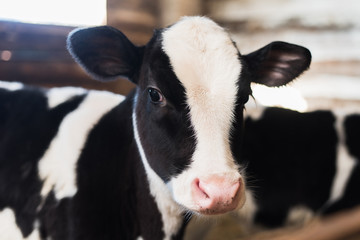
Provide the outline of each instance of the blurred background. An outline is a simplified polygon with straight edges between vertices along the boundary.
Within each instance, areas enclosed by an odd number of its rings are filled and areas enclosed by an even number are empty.
[[[297,81],[288,87],[272,90],[259,86],[254,86],[255,97],[259,103],[267,105],[279,105],[303,111],[309,109],[338,105],[344,103],[357,104],[360,99],[360,1],[356,0],[209,0],[0,0],[0,79],[21,82],[48,87],[70,85],[94,89],[104,89],[123,94],[127,94],[133,85],[121,79],[107,83],[100,83],[90,79],[74,62],[65,49],[65,40],[68,33],[76,27],[80,27],[107,24],[120,29],[135,43],[139,45],[145,44],[151,36],[153,29],[163,27],[175,22],[183,15],[207,15],[229,30],[242,53],[246,54],[276,40],[286,41],[305,46],[311,50],[313,57],[312,68]]]

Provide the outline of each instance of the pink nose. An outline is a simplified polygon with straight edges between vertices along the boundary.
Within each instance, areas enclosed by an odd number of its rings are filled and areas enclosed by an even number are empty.
[[[212,176],[207,178],[203,179],[196,178],[193,182],[191,187],[193,199],[197,205],[200,213],[208,215],[221,214],[235,209],[238,205],[241,198],[241,191],[242,185],[240,179],[236,181],[230,180],[220,176]]]

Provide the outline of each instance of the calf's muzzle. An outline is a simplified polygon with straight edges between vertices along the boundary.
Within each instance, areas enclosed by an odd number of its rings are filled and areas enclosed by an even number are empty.
[[[224,176],[213,175],[208,177],[202,178],[195,178],[192,183],[191,188],[191,193],[194,201],[197,206],[199,213],[207,215],[213,215],[225,213],[235,209],[245,200],[244,191],[244,186],[243,182],[241,178],[235,180],[227,178]]]

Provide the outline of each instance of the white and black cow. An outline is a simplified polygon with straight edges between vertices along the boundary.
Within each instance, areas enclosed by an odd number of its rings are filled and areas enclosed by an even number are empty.
[[[310,52],[302,47],[282,42],[274,42],[248,55],[241,55],[236,46],[224,29],[205,17],[186,17],[170,27],[156,31],[147,45],[139,47],[132,44],[119,30],[106,26],[76,30],[69,35],[68,48],[78,63],[97,79],[107,80],[122,76],[136,84],[137,88],[127,98],[112,93],[70,88],[39,89],[4,83],[0,93],[0,239],[95,239],[178,239],[182,237],[187,214],[216,215],[240,208],[245,204],[245,192],[246,184],[241,157],[243,108],[251,92],[250,83],[255,82],[271,86],[279,86],[288,83],[308,68],[311,60]]]
[[[360,108],[345,108],[330,110],[320,110],[302,113],[288,109],[278,108],[266,108],[255,114],[250,110],[245,122],[243,151],[241,157],[243,165],[247,161],[248,187],[253,190],[252,207],[248,213],[253,223],[268,227],[275,227],[286,224],[301,223],[308,220],[315,215],[326,215],[341,210],[349,209],[360,204],[360,193],[359,189],[360,183]]]

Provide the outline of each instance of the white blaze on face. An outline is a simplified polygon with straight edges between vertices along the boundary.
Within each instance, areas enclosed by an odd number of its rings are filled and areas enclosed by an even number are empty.
[[[190,167],[178,176],[172,179],[169,184],[173,190],[174,198],[180,203],[188,207],[194,204],[191,196],[190,185],[194,178],[205,177],[212,175],[226,176],[228,178],[239,179],[238,167],[235,162],[232,155],[229,141],[230,131],[232,125],[238,87],[237,83],[241,69],[241,65],[238,55],[238,51],[227,33],[219,26],[209,19],[202,17],[185,17],[179,22],[163,32],[163,50],[169,56],[170,62],[177,77],[185,88],[188,103],[190,110],[190,118],[195,131],[197,143]]]

